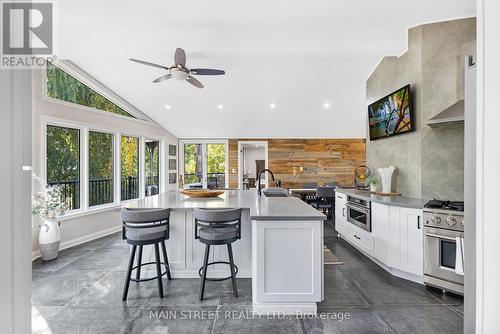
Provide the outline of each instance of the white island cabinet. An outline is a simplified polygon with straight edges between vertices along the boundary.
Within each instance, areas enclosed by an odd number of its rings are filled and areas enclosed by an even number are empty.
[[[423,200],[402,197],[394,198],[383,197],[364,192],[352,190],[338,190],[346,193],[337,192],[336,199],[336,229],[344,239],[360,250],[371,259],[393,275],[414,281],[423,284],[423,231],[422,212]],[[371,200],[371,233],[360,229],[356,226],[347,222],[347,218],[342,215],[342,209],[346,206],[347,195]]]
[[[327,218],[322,213],[295,197],[271,197],[259,196],[255,190],[237,191],[227,191],[217,198],[191,199],[175,191],[160,194],[129,203],[126,207],[153,208],[171,208],[170,236],[166,244],[173,279],[198,278],[199,269],[203,264],[204,245],[195,239],[194,208],[242,208],[241,239],[233,243],[234,262],[238,269],[237,278],[252,278],[252,288],[253,311],[259,313],[277,313],[296,314],[317,313],[317,303],[323,300],[323,221]],[[209,266],[207,276],[221,278],[230,276],[229,267],[221,263]],[[227,261],[227,246],[213,246],[210,255],[210,261]],[[143,255],[143,262],[155,261],[150,248],[145,248]]]

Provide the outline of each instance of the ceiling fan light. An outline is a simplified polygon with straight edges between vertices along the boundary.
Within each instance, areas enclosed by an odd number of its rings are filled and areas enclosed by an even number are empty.
[[[175,68],[171,70],[172,77],[178,80],[186,80],[188,77],[189,75],[190,74],[182,70],[176,69]]]

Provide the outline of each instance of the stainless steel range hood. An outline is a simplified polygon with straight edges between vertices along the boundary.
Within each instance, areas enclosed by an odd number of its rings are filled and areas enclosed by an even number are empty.
[[[433,128],[456,124],[464,124],[464,100],[462,99],[436,115],[427,121],[427,125]]]

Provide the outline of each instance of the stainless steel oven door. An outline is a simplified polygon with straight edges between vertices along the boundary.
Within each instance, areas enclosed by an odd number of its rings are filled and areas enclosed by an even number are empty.
[[[370,208],[368,208],[350,203],[346,203],[347,213],[347,221],[371,233],[371,215]]]
[[[456,246],[456,237],[463,237],[463,232],[440,229],[425,226],[424,229],[424,251],[425,255],[424,264],[424,274],[430,276],[448,281],[454,283],[462,285],[464,284],[464,276],[460,275],[455,272]]]

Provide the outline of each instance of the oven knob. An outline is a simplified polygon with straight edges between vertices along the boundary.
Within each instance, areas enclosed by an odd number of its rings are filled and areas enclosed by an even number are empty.
[[[432,223],[436,224],[440,224],[441,222],[441,217],[436,215],[435,213],[431,218]]]
[[[453,226],[457,224],[457,219],[456,221],[455,217],[451,216],[448,216],[446,220],[447,224],[451,226]]]

